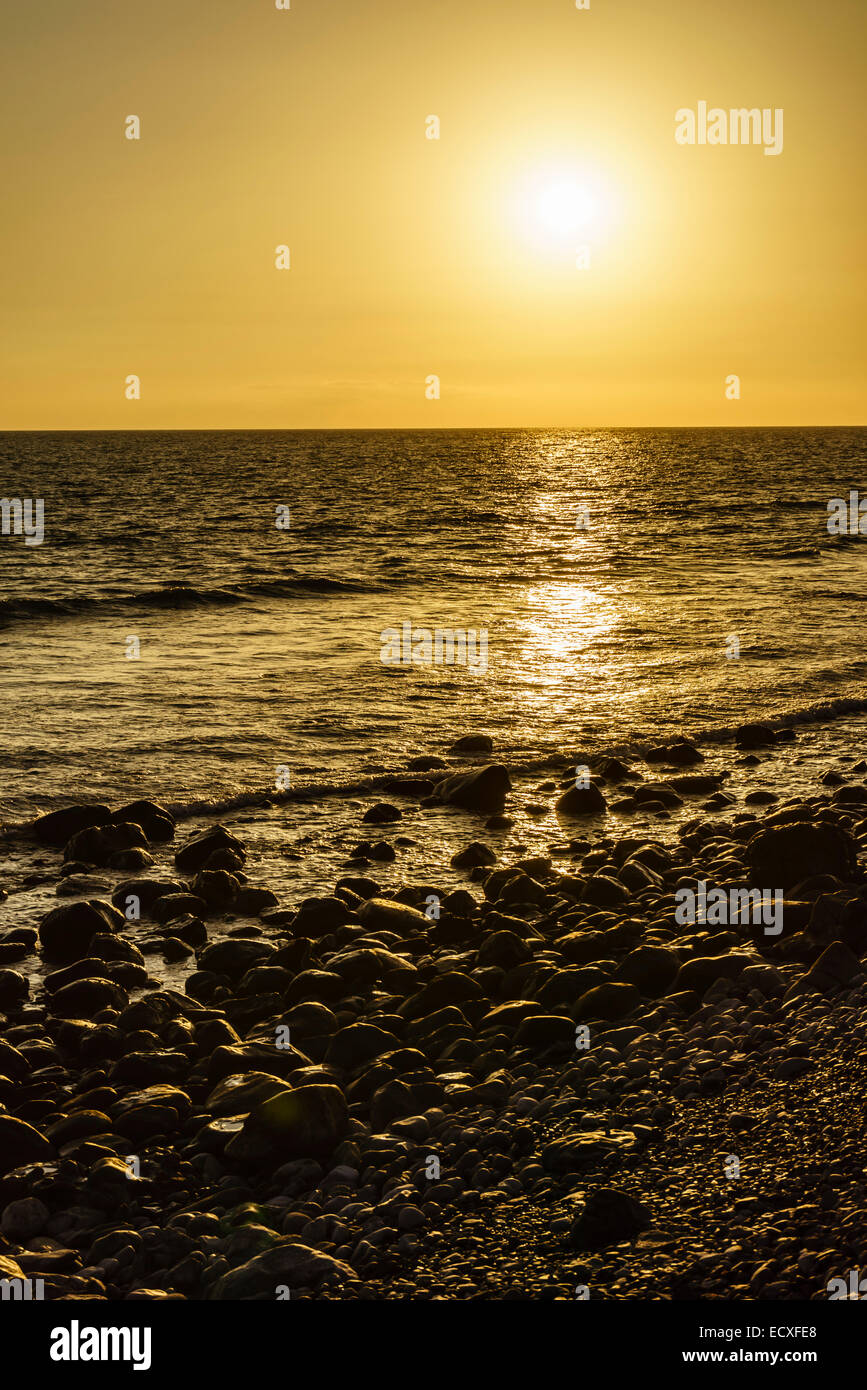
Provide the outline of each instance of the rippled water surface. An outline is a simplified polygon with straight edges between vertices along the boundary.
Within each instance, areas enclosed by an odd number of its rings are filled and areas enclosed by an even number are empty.
[[[864,693],[865,539],[828,535],[827,500],[861,486],[864,430],[793,430],[123,433],[0,435],[3,496],[45,498],[45,541],[28,547],[19,536],[0,537],[0,637],[5,728],[0,814],[11,821],[85,794],[113,800],[148,793],[173,801],[219,798],[274,784],[277,767],[288,767],[297,785],[342,781],[443,748],[466,730],[486,730],[504,758],[726,727],[774,712],[795,712]],[[409,622],[415,627],[487,630],[487,671],[447,665],[390,667],[380,661],[382,631]],[[277,528],[278,507],[289,507],[290,529]],[[140,658],[126,658],[130,637],[138,638]]]

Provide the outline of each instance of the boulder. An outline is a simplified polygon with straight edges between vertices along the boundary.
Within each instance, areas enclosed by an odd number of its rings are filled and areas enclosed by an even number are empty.
[[[329,1255],[299,1243],[292,1242],[280,1244],[250,1259],[244,1264],[218,1278],[207,1292],[207,1300],[228,1301],[265,1301],[271,1303],[278,1297],[277,1289],[315,1288],[324,1281],[358,1283],[358,1276],[349,1265]]]
[[[9,1115],[0,1114],[0,1176],[4,1175],[17,1167],[36,1162],[49,1160],[56,1156],[54,1147],[38,1130],[28,1123]]]
[[[511,789],[512,785],[508,771],[503,765],[492,764],[479,769],[445,778],[435,786],[432,795],[434,801],[459,807],[465,810],[485,815],[501,811],[504,807],[506,795]]]
[[[257,1106],[248,1116],[243,1128],[226,1146],[226,1157],[231,1160],[258,1162],[274,1159],[274,1164],[296,1158],[324,1158],[330,1155],[349,1130],[349,1114],[345,1098],[337,1085],[311,1084],[292,1090],[286,1089]]]
[[[86,955],[92,940],[97,934],[116,931],[116,919],[113,908],[97,899],[65,904],[54,909],[43,918],[39,927],[39,937],[43,954],[46,958],[58,961],[74,961]]]
[[[89,827],[107,824],[112,819],[109,807],[99,804],[72,806],[38,817],[33,824],[33,830],[36,837],[41,843],[57,848],[63,848],[73,835]]]
[[[175,864],[181,871],[194,873],[206,866],[212,855],[227,851],[242,864],[246,861],[246,852],[241,842],[222,825],[216,825],[192,836],[175,855]]]
[[[857,841],[845,831],[833,825],[801,821],[790,824],[776,824],[761,830],[750,839],[746,847],[747,858],[752,872],[752,880],[758,887],[787,889],[809,877],[828,874],[843,881],[851,881],[856,865]]]
[[[571,1235],[572,1242],[580,1248],[602,1247],[625,1240],[650,1226],[652,1219],[650,1211],[634,1197],[620,1190],[611,1188],[602,1188],[589,1193],[582,1211],[572,1228]]]
[[[572,786],[560,796],[555,805],[555,810],[558,815],[565,817],[578,817],[603,813],[607,808],[607,801],[601,790],[596,784],[591,782],[587,787]]]

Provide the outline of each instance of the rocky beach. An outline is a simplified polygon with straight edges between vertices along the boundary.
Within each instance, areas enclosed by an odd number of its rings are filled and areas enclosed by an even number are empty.
[[[709,747],[680,735],[627,756],[560,753],[532,771],[507,766],[489,735],[475,732],[315,806],[316,834],[289,836],[283,866],[259,850],[258,819],[268,818],[271,845],[289,815],[296,831],[315,815],[301,792],[263,794],[242,813],[185,815],[154,799],[113,806],[77,799],[5,834],[10,873],[0,924],[0,1273],[23,1297],[50,1300],[826,1300],[857,1271],[865,1249],[864,1085],[867,1074],[867,878],[867,760],[823,746],[804,785],[812,729],[753,722]],[[719,891],[720,908],[683,920],[683,895]],[[760,910],[777,893],[783,914],[770,929]]]

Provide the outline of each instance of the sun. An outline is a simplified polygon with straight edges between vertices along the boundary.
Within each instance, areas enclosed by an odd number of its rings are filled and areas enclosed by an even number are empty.
[[[541,232],[553,238],[565,238],[575,235],[592,221],[595,210],[595,200],[588,190],[569,180],[561,180],[544,185],[536,195],[533,215]]]
[[[523,236],[539,250],[570,252],[580,244],[597,240],[606,230],[610,222],[613,202],[611,189],[595,171],[569,166],[549,167],[536,170],[523,180],[516,196],[516,212]]]

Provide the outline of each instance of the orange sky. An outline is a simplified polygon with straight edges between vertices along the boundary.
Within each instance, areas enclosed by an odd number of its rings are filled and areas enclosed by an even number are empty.
[[[2,294],[6,323],[0,367],[0,425],[3,429],[850,424],[864,423],[864,70],[867,9],[860,0],[738,0],[719,6],[687,0],[595,0],[582,12],[569,0],[295,0],[287,13],[268,0],[82,0],[14,7],[4,18]],[[684,147],[675,141],[675,112],[704,100],[714,106],[784,109],[784,152],[767,158],[760,147]],[[592,211],[583,231],[570,222],[570,189]],[[141,140],[123,137],[128,114],[141,117]],[[291,269],[275,269],[275,248],[290,246]],[[741,399],[725,399],[726,377],[740,376]],[[141,377],[141,400],[124,398],[130,374]],[[440,117],[440,140],[425,139],[427,116]],[[425,399],[425,379],[440,377],[440,400]],[[577,245],[590,245],[590,267],[577,268]]]

